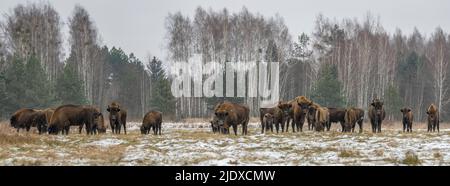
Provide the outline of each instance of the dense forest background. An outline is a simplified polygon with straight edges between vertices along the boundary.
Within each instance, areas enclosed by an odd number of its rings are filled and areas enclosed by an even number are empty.
[[[371,99],[377,97],[384,100],[389,120],[400,120],[400,108],[406,106],[413,108],[416,120],[425,121],[425,110],[429,104],[434,103],[439,107],[444,120],[450,118],[450,79],[450,35],[438,27],[429,35],[423,35],[418,29],[406,36],[399,29],[393,33],[387,33],[377,18],[368,13],[363,20],[354,19],[332,20],[319,14],[316,18],[314,31],[296,36],[291,35],[281,16],[265,17],[257,13],[250,12],[245,8],[233,14],[226,9],[216,11],[197,8],[193,17],[183,16],[180,12],[170,13],[166,19],[166,39],[165,48],[168,56],[150,56],[146,59],[139,59],[130,51],[124,51],[118,46],[103,46],[99,40],[101,31],[97,30],[88,12],[82,6],[76,6],[70,18],[61,18],[51,4],[42,2],[18,5],[2,19],[0,34],[0,118],[6,119],[16,110],[23,107],[38,108],[54,107],[65,103],[98,105],[105,112],[107,104],[114,100],[119,101],[128,111],[130,118],[138,120],[148,111],[153,109],[160,110],[171,119],[180,119],[192,117],[209,117],[213,106],[222,98],[174,98],[170,92],[171,78],[166,71],[170,61],[187,61],[195,56],[200,56],[203,64],[213,61],[222,63],[238,61],[242,63],[267,61],[280,62],[280,93],[283,100],[290,100],[299,95],[306,95],[322,105],[337,107],[356,106],[366,109]],[[235,98],[234,101],[245,103],[251,108],[252,115],[257,116],[260,100],[256,98]],[[63,56],[62,25],[69,27],[69,55]]]

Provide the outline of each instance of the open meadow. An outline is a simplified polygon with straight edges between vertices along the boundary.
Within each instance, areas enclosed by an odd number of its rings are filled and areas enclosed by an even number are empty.
[[[363,134],[355,133],[341,133],[338,124],[333,124],[331,131],[318,133],[307,130],[307,125],[303,126],[306,131],[300,133],[264,134],[260,133],[259,123],[254,122],[249,125],[249,135],[243,136],[239,132],[238,136],[213,134],[208,123],[204,122],[189,121],[185,123],[163,123],[162,136],[146,135],[141,135],[139,129],[140,122],[129,122],[129,134],[113,135],[108,128],[107,134],[88,136],[83,132],[80,136],[75,128],[71,128],[71,134],[67,136],[59,135],[38,135],[35,129],[28,133],[22,131],[18,133],[10,127],[7,122],[2,122],[0,126],[0,165],[136,165],[140,166],[153,165],[292,165],[356,165],[450,165],[450,132],[447,128],[448,124],[444,123],[440,133],[427,133],[424,123],[414,125],[414,133],[404,133],[400,131],[400,123],[389,123],[384,126],[381,134],[373,134],[368,131],[370,126],[366,122]]]

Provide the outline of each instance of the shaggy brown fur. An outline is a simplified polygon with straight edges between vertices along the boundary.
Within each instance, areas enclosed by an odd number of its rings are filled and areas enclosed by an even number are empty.
[[[239,104],[233,103],[226,101],[225,101],[217,107],[215,111],[215,115],[217,116],[219,125],[224,127],[228,132],[231,125],[233,128],[235,135],[237,135],[237,127],[238,125],[242,125],[242,134],[245,135],[248,133],[247,128],[249,120],[249,108],[246,106]]]
[[[439,111],[437,107],[433,104],[431,104],[428,108],[426,114],[427,112],[428,118],[427,116],[428,126],[428,132],[435,132],[436,128],[439,133],[439,122],[440,124],[439,117]]]
[[[86,134],[94,134],[94,130],[96,126],[95,120],[102,114],[95,108],[90,106],[72,105],[62,105],[56,109],[51,118],[50,123],[48,129],[49,134],[57,134],[61,131],[67,135],[69,132],[71,126],[75,125],[79,126],[82,125],[86,125]]]
[[[158,111],[149,111],[144,117],[142,125],[140,128],[141,132],[141,134],[149,134],[149,133],[152,128],[154,135],[161,135],[162,121],[162,113]]]
[[[112,131],[115,134],[120,134],[121,130],[122,125],[124,129],[124,133],[127,134],[126,127],[126,123],[127,113],[126,109],[122,108],[119,103],[115,102],[112,102],[109,106],[108,104],[107,110],[109,113],[109,120]]]
[[[403,131],[404,133],[406,129],[407,132],[412,132],[413,115],[411,108],[408,108],[406,107],[400,110],[402,113],[402,121],[403,127]]]

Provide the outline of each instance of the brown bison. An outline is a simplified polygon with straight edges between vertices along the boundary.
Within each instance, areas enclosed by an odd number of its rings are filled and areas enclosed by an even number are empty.
[[[380,133],[381,131],[381,127],[383,119],[384,121],[385,115],[385,111],[383,107],[383,102],[376,98],[375,98],[370,105],[368,110],[368,114],[372,127],[372,132],[375,133]]]
[[[406,108],[406,107],[402,109],[399,110],[401,111],[403,116],[402,119],[403,128],[403,132],[405,132],[405,129],[408,132],[412,132],[413,115],[412,111],[411,113],[411,108]]]
[[[215,116],[216,116],[218,120],[219,126],[223,126],[225,130],[229,131],[230,126],[232,126],[234,131],[235,135],[237,135],[237,129],[238,125],[242,125],[242,134],[246,135],[248,131],[247,130],[249,119],[249,109],[247,106],[226,101],[221,104],[215,109]]]
[[[263,118],[262,132],[263,134],[265,130],[266,132],[270,129],[273,134],[273,132],[274,118],[272,114],[268,113],[266,113]]]
[[[357,117],[357,113],[355,109],[353,108],[348,108],[344,110],[346,111],[345,112],[344,121],[342,132],[351,132],[354,127],[355,126],[358,119]]]
[[[363,132],[363,128],[364,114],[364,110],[359,108],[354,108],[354,107],[352,108],[356,114],[356,123],[358,123],[359,127],[359,133],[362,133]],[[357,125],[353,124],[352,128],[352,132],[354,132],[355,126]]]
[[[316,112],[315,108],[309,106],[312,105],[312,101],[307,98],[304,96],[299,96],[295,98],[295,100],[297,104],[300,108],[301,109],[306,111],[306,117],[308,124],[308,130],[312,130],[314,129],[315,117],[315,112]]]
[[[86,134],[93,134],[96,127],[96,123],[95,122],[101,114],[96,108],[90,106],[72,105],[62,105],[55,110],[51,118],[50,123],[48,129],[49,134],[58,134],[61,130],[63,134],[68,134],[71,126],[77,125],[75,126],[86,125]]]
[[[92,132],[93,134],[102,133],[106,133],[106,126],[104,120],[103,114],[101,113],[97,108],[97,112],[98,110],[100,114],[94,121],[94,124],[92,128]],[[82,130],[84,125],[80,125],[79,128],[79,134],[81,134]]]
[[[288,130],[290,122],[291,122],[292,119],[292,129],[294,133],[296,128],[298,132],[299,131],[302,132],[303,126],[305,121],[305,117],[307,112],[307,110],[303,109],[299,106],[295,100],[292,100],[288,103],[291,105],[291,109],[289,111],[289,116],[287,120],[287,124],[286,127],[287,127],[286,131]]]
[[[264,116],[266,113],[270,113],[273,117],[276,130],[277,134],[279,131],[280,125],[281,127],[281,131],[284,132],[285,126],[285,124],[289,117],[289,113],[291,106],[291,104],[281,101],[279,101],[277,105],[277,106],[270,108],[260,108],[260,118],[261,126],[263,126],[263,120]],[[287,127],[286,130],[287,132]]]
[[[330,117],[328,108],[320,106],[320,105],[315,103],[304,96],[300,96],[296,98],[297,103],[300,107],[306,109],[307,107],[309,114],[307,115],[314,115],[313,119],[312,117],[313,123],[313,127],[314,127],[316,131],[324,131],[325,127],[329,126],[330,124]]]
[[[116,102],[112,102],[109,106],[108,104],[107,110],[109,113],[109,120],[111,128],[113,133],[118,134],[120,134],[121,130],[121,126],[123,126],[125,135],[127,133],[126,130],[126,120],[127,114],[126,110],[119,105],[120,104]]]
[[[330,123],[327,127],[327,131],[329,131],[331,127],[331,123],[338,122],[340,123],[342,128],[342,132],[344,132],[344,128],[345,118],[346,109],[342,108],[336,108],[328,107],[330,118]]]
[[[153,130],[154,135],[158,135],[158,131],[160,136],[161,135],[162,117],[162,113],[158,111],[151,111],[144,115],[144,117],[143,122],[140,128],[141,132],[141,134],[149,134],[151,129]]]
[[[48,131],[47,130],[51,117],[54,111],[54,109],[50,108],[48,108],[44,110],[36,110],[36,111],[33,118],[33,125],[37,126],[40,135],[41,134]]]
[[[216,132],[220,133],[220,126],[219,126],[217,117],[214,116],[212,120],[210,121],[213,134],[214,133],[216,133]]]
[[[431,132],[431,131],[435,132],[436,128],[439,133],[439,122],[440,124],[439,117],[439,111],[437,107],[433,104],[431,104],[428,108],[426,114],[427,112],[428,118],[427,117],[428,125],[428,130],[426,131]]]
[[[311,107],[309,107],[307,111],[307,115],[306,116],[308,124],[308,130],[314,130],[315,122],[315,112],[316,112],[315,108]]]
[[[24,108],[25,109],[20,109],[18,110],[14,113],[13,114],[10,119],[10,123],[11,127],[13,127],[17,129],[17,133],[22,128],[26,130],[27,132],[29,131],[31,127],[37,127],[39,134],[40,134],[46,131],[47,126],[47,122],[45,116],[45,112],[42,110],[38,110],[34,109]]]

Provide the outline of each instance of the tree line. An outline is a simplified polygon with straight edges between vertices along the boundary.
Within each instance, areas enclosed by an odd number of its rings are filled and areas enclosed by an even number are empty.
[[[366,109],[373,98],[380,98],[386,103],[387,119],[396,120],[401,118],[400,107],[407,106],[413,108],[414,113],[419,121],[424,121],[426,107],[433,103],[439,106],[443,120],[450,116],[449,91],[450,35],[438,27],[428,37],[422,34],[416,29],[409,35],[403,34],[399,28],[393,33],[387,32],[376,18],[369,13],[361,20],[349,18],[338,20],[331,20],[320,14],[316,17],[314,30],[311,34],[303,33],[296,38],[292,38],[281,16],[268,17],[249,12],[245,7],[239,12],[229,13],[227,9],[216,11],[198,7],[193,17],[185,16],[179,12],[168,15],[166,23],[168,57],[174,61],[186,61],[193,56],[201,56],[203,64],[213,61],[222,63],[230,61],[247,62],[279,62],[281,70],[280,77],[280,93],[283,100],[290,100],[300,95],[305,95],[322,105],[333,107],[341,107],[354,106]],[[220,98],[213,101],[209,98],[176,98],[176,113],[183,113],[185,117],[202,117],[211,115],[210,109]],[[239,101],[250,106],[252,116],[257,116],[261,100],[253,98],[244,98]]]
[[[69,38],[70,52],[67,58],[63,58],[62,49],[63,40],[61,31],[63,22],[53,7],[48,3],[41,2],[37,3],[19,4],[7,15],[1,23],[0,56],[0,118],[7,118],[16,110],[20,108],[43,108],[54,107],[64,104],[86,104],[99,106],[105,113],[106,105],[112,101],[118,101],[129,110],[130,118],[140,118],[151,109],[159,110],[168,114],[173,113],[172,99],[169,88],[170,82],[164,70],[162,61],[156,57],[150,57],[144,63],[132,53],[127,53],[120,48],[103,46],[99,41],[99,34],[88,12],[81,6],[75,6],[72,15],[66,23],[69,28]]]
[[[424,121],[426,116],[424,111],[430,103],[434,103],[439,107],[443,120],[450,117],[449,67],[450,57],[450,35],[438,26],[432,34],[426,36],[416,29],[410,34],[403,34],[399,28],[393,34],[386,31],[379,20],[369,13],[361,20],[349,18],[339,20],[327,18],[320,14],[316,17],[313,33],[303,33],[296,37],[292,37],[281,15],[268,17],[249,11],[245,8],[232,14],[226,9],[215,11],[211,9],[197,8],[193,17],[186,16],[178,12],[167,14],[165,25],[166,33],[165,48],[167,52],[167,61],[162,61],[156,57],[149,57],[142,62],[131,52],[127,53],[118,47],[103,46],[99,40],[99,33],[87,11],[82,6],[75,6],[72,14],[65,23],[50,4],[41,2],[17,5],[1,22],[0,43],[0,116],[5,119],[16,109],[24,107],[51,107],[66,103],[89,104],[103,106],[114,100],[119,102],[128,109],[131,118],[141,118],[143,114],[152,109],[160,110],[166,115],[171,115],[178,119],[193,117],[210,117],[212,109],[216,103],[226,98],[174,98],[170,91],[171,77],[166,70],[171,65],[170,61],[187,61],[194,56],[200,56],[202,65],[211,62],[280,62],[280,92],[282,100],[290,100],[300,95],[304,95],[324,106],[337,107],[355,106],[366,109],[371,100],[376,97],[381,98],[385,103],[388,119],[396,120],[400,119],[400,108],[404,106],[412,107],[417,120]],[[232,101],[244,103],[250,107],[251,115],[256,116],[261,102],[260,98],[233,98]],[[62,51],[63,40],[61,30],[64,23],[69,28],[69,54],[65,58]]]

